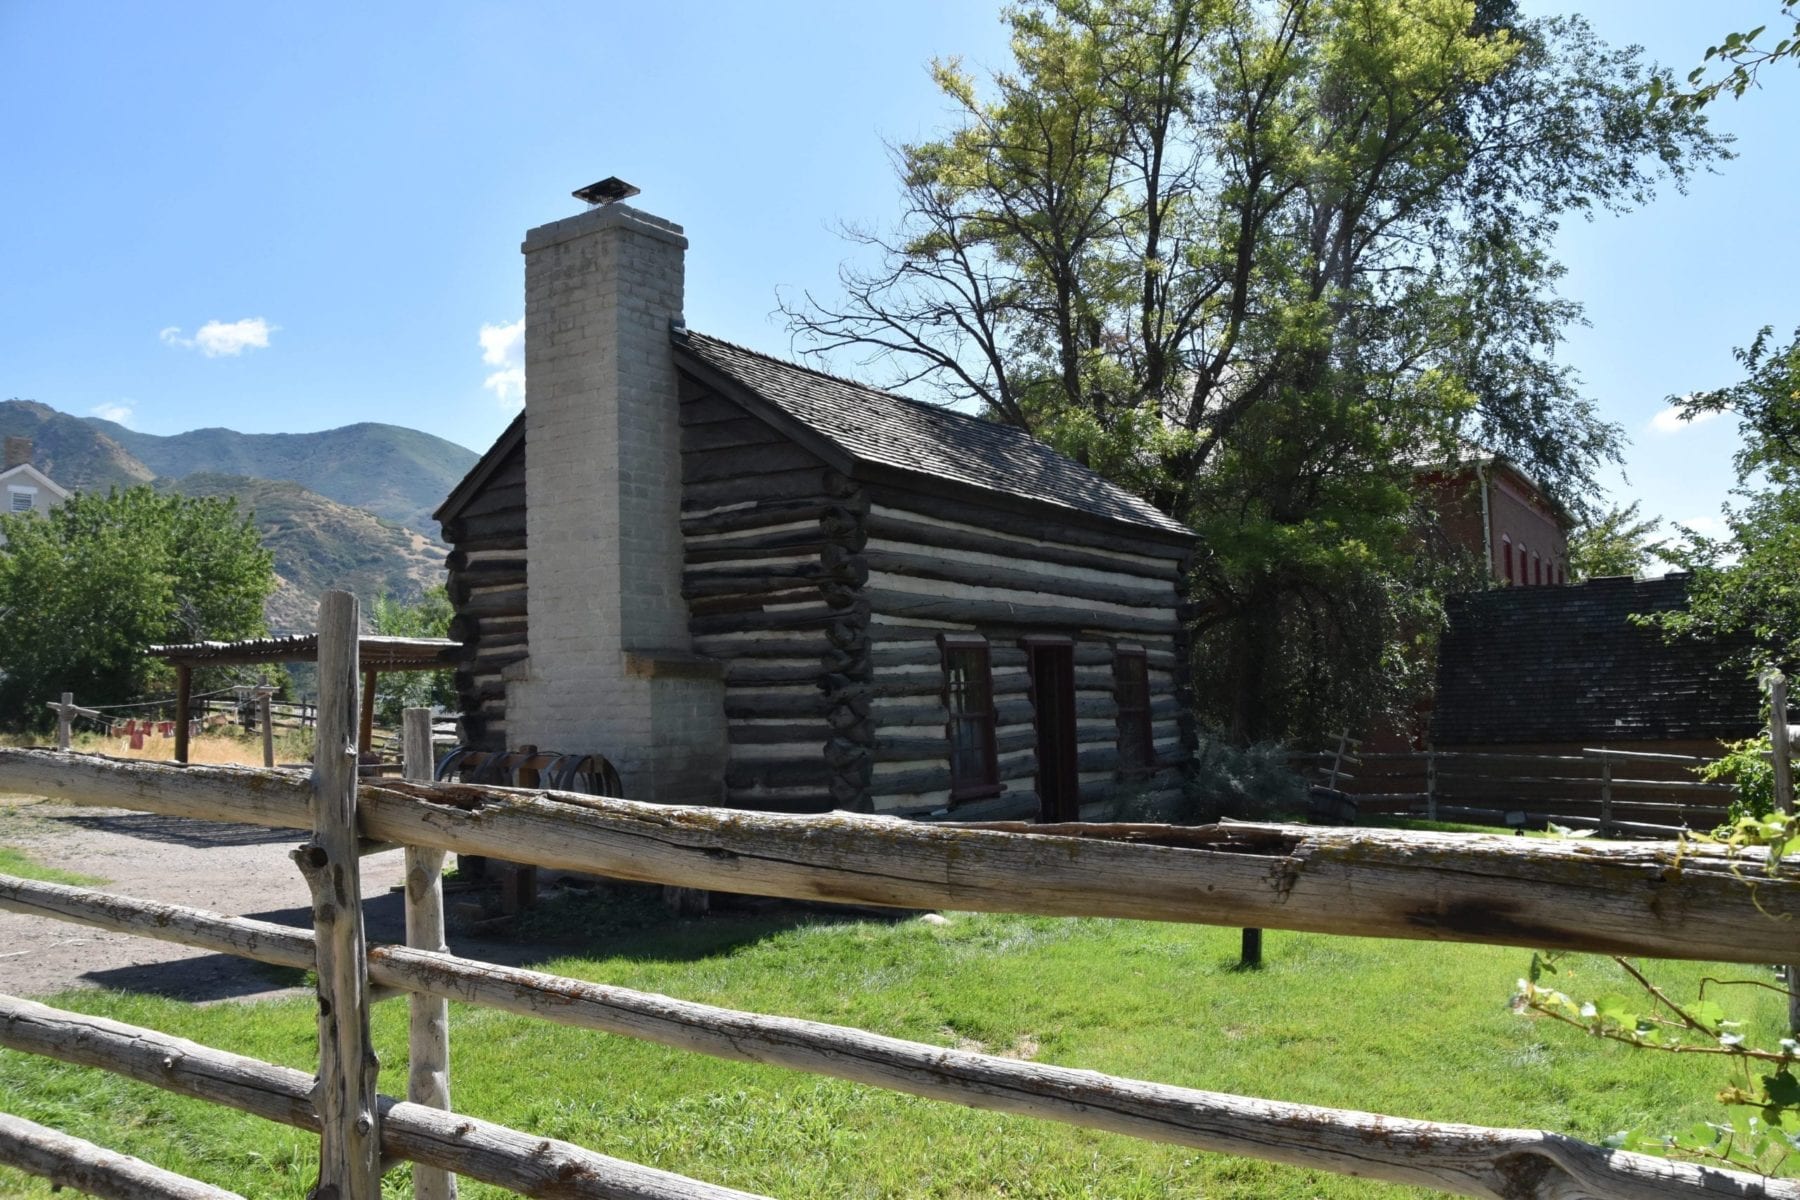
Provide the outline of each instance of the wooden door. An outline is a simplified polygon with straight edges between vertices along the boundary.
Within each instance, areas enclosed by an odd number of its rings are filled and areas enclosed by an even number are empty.
[[[1037,766],[1036,787],[1040,803],[1039,821],[1048,823],[1079,820],[1075,698],[1072,643],[1062,639],[1027,642],[1035,725]]]

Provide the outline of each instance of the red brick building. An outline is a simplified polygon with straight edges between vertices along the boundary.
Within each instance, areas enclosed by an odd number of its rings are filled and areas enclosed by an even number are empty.
[[[1523,471],[1501,456],[1491,456],[1454,466],[1422,469],[1417,476],[1422,488],[1439,515],[1441,527],[1450,541],[1479,556],[1496,582],[1525,586],[1562,585],[1568,582],[1567,538],[1572,522],[1566,510]]]

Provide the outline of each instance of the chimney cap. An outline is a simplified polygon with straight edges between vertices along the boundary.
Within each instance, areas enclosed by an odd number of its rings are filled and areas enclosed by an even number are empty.
[[[615,176],[602,180],[572,192],[574,197],[582,200],[593,206],[609,204],[629,198],[640,193],[641,189]]]

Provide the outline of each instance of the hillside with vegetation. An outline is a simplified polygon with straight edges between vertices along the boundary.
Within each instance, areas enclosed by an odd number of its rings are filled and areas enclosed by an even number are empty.
[[[243,434],[223,429],[206,429],[170,436],[145,435],[106,420],[76,417],[35,401],[0,401],[0,433],[33,439],[33,463],[62,485],[83,493],[152,483],[160,491],[196,497],[232,497],[250,514],[273,557],[278,584],[265,609],[272,631],[300,631],[312,628],[319,593],[334,586],[355,592],[368,607],[382,594],[407,602],[442,580],[444,549],[430,514],[477,458],[461,446],[416,430],[370,423],[306,434]]]
[[[176,480],[158,480],[157,488],[197,497],[235,497],[241,509],[252,514],[265,546],[273,553],[277,584],[265,607],[272,632],[304,632],[315,628],[318,596],[332,587],[357,593],[367,609],[381,595],[410,600],[443,580],[444,548],[433,539],[362,509],[339,503],[295,483],[204,471]]]

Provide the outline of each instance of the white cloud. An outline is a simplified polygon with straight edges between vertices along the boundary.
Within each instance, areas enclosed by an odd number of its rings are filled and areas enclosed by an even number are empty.
[[[183,336],[178,326],[162,328],[158,336],[165,344],[187,349],[198,349],[205,357],[238,356],[246,350],[268,348],[271,334],[279,329],[260,316],[229,322],[212,320],[198,328],[192,338]]]
[[[511,407],[523,404],[525,398],[524,343],[524,321],[523,317],[509,324],[483,324],[479,333],[483,362],[498,369],[488,374],[482,386],[494,392],[503,405]]]
[[[116,403],[104,403],[94,406],[91,410],[91,414],[100,418],[117,424],[129,426],[133,415],[133,405],[128,401]]]
[[[1716,411],[1704,411],[1696,413],[1690,418],[1684,417],[1678,407],[1672,405],[1656,413],[1649,423],[1651,429],[1657,433],[1666,434],[1676,433],[1691,425],[1697,425],[1713,419],[1720,414]]]

